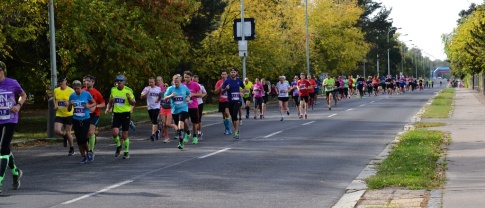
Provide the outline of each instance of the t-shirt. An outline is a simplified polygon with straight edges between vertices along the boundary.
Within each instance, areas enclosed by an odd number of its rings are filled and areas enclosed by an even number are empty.
[[[105,101],[102,95],[97,89],[93,88],[90,89],[92,90],[89,90],[85,88],[82,89],[90,93],[93,98],[97,104],[101,104],[106,102]],[[92,113],[96,116],[100,116],[100,111],[96,106],[95,109]],[[90,102],[89,104],[91,104]]]
[[[335,80],[332,78],[326,78],[325,80],[324,78],[323,84],[325,88],[326,91],[332,91],[334,90]]]
[[[291,91],[293,91],[292,95],[295,97],[298,97],[299,95],[299,91],[297,87],[297,82],[293,81],[291,84],[292,87],[293,85],[293,90]]]
[[[114,86],[111,90],[110,98],[114,98],[114,103],[113,112],[116,113],[123,113],[130,112],[131,110],[131,106],[128,99],[127,98],[126,94],[129,94],[131,99],[135,99],[133,92],[130,87],[124,86],[121,90]]]
[[[15,97],[15,95],[19,95],[20,94],[24,91],[19,84],[15,79],[7,78],[6,78],[1,82],[0,83],[0,124],[11,123],[18,123],[18,112],[16,113],[10,112],[10,108],[17,104]]]
[[[297,85],[299,89],[300,96],[309,96],[309,88],[312,88],[310,83],[306,79],[304,80],[299,80],[297,83]]]
[[[225,89],[229,84],[229,89],[226,91],[229,97],[228,98],[228,102],[242,102],[242,100],[240,94],[240,88],[245,88],[243,81],[238,78],[237,77],[234,81],[232,78],[229,78],[225,80],[221,88],[221,89]]]
[[[164,96],[168,96],[175,92],[176,95],[170,99],[171,104],[172,108],[172,114],[178,114],[182,112],[188,112],[188,104],[186,101],[186,97],[190,95],[191,93],[189,89],[184,85],[181,84],[178,88],[174,85],[170,86],[165,93]]]
[[[344,88],[349,88],[349,79],[345,79],[343,80],[344,82]]]
[[[164,99],[165,89],[162,85],[161,87],[160,85],[161,91],[159,94],[159,96],[161,108],[166,109],[171,109],[171,107],[170,100],[166,100]]]
[[[54,91],[54,97],[57,107],[56,116],[61,117],[66,117],[74,115],[72,110],[70,111],[67,110],[67,102],[69,98],[69,96],[75,91],[71,88],[70,87],[66,87],[66,89],[62,90],[61,87],[57,87]]]
[[[263,86],[261,84],[257,83],[253,85],[253,92],[254,98],[260,98],[264,95],[262,93],[263,89]]]
[[[207,93],[205,87],[201,84],[199,84],[201,94],[202,93]],[[202,104],[203,104],[203,99],[200,95],[198,98],[197,96],[197,101],[199,105]]]
[[[144,96],[146,95],[147,105],[147,109],[149,110],[156,109],[160,109],[160,104],[158,101],[158,103],[156,102],[159,96],[160,91],[161,93],[161,88],[157,86],[151,87],[152,86],[147,86],[142,90],[141,95]]]
[[[314,79],[309,79],[308,81],[310,84],[311,85],[308,89],[309,93],[313,93],[314,91],[314,89],[316,85],[316,83]]]
[[[244,83],[245,86],[244,91],[245,89],[243,96],[244,98],[248,98],[250,97],[250,93],[252,86],[253,88],[253,83],[250,81],[247,82],[249,83]]]
[[[357,87],[361,88],[364,87],[365,79],[361,77],[356,80],[357,84]]]
[[[349,79],[348,80],[348,86],[350,87],[354,87],[354,80],[355,79],[351,78]]]
[[[288,97],[288,88],[290,88],[289,84],[287,83],[289,82],[282,82],[284,83],[278,82],[277,81],[276,88],[277,88],[279,93],[278,92],[278,97]]]
[[[187,84],[186,82],[185,84],[190,91],[190,92],[196,94],[194,93],[199,93],[201,90],[199,84],[196,82],[192,81]],[[189,102],[188,107],[189,108],[198,108],[198,104],[197,97],[193,96]]]
[[[68,103],[69,102],[74,101],[73,106],[73,119],[78,120],[85,120],[90,118],[90,113],[89,108],[85,108],[85,105],[89,103],[89,101],[93,99],[92,95],[88,92],[83,90],[78,96],[75,92],[70,95]]]
[[[219,102],[227,102],[228,100],[227,90],[226,92],[222,92],[222,90],[220,91]],[[225,80],[222,80],[222,79],[218,81],[215,86],[215,89],[220,89]]]

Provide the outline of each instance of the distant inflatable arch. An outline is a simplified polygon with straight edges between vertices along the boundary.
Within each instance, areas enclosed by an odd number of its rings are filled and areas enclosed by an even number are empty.
[[[449,74],[450,72],[450,67],[438,67],[440,68],[436,68],[433,72],[433,77],[435,78],[441,76],[441,74]]]

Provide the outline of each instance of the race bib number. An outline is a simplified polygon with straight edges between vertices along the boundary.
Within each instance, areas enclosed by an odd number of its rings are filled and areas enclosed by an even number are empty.
[[[232,100],[237,101],[241,100],[240,99],[240,95],[239,92],[235,92],[231,93]]]
[[[301,84],[300,87],[300,89],[306,89],[306,85],[305,84]]]
[[[174,99],[174,104],[179,105],[179,104],[183,104],[184,100],[183,101],[183,96],[175,96]]]
[[[10,119],[10,109],[6,108],[1,108],[0,111],[0,120],[5,120]]]
[[[58,107],[59,108],[66,108],[65,101],[63,100],[59,100],[57,101]]]
[[[121,106],[125,105],[125,99],[123,98],[115,98],[114,101],[114,105]]]
[[[326,89],[328,91],[333,91],[334,88],[331,86],[327,86]]]
[[[227,99],[228,97],[227,91],[225,92],[223,92],[220,97],[224,99]]]
[[[74,107],[74,115],[80,117],[84,117],[85,115],[84,107],[82,106],[76,106],[78,107]]]

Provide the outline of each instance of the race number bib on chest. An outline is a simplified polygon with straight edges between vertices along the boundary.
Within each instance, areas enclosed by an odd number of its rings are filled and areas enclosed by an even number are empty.
[[[66,100],[59,100],[57,101],[58,107],[59,108],[66,108],[65,101]]]
[[[237,101],[239,101],[240,100],[240,96],[239,92],[232,92],[231,94],[232,100]]]
[[[183,104],[183,96],[175,96],[174,99],[174,104]]]
[[[114,101],[114,105],[121,106],[125,105],[125,98],[115,97]]]

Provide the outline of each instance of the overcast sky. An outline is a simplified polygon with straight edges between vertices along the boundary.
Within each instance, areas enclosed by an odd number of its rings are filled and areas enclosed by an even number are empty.
[[[444,45],[441,39],[442,34],[452,32],[457,26],[458,15],[460,11],[468,9],[471,3],[482,4],[484,0],[376,0],[377,2],[381,2],[388,8],[393,8],[390,16],[393,20],[393,26],[403,28],[397,31],[402,34],[409,34],[399,39],[404,42],[409,46],[413,44],[425,52],[424,55],[429,57],[432,59],[438,59],[445,60],[446,56],[443,49]],[[410,42],[407,40],[413,40]]]

